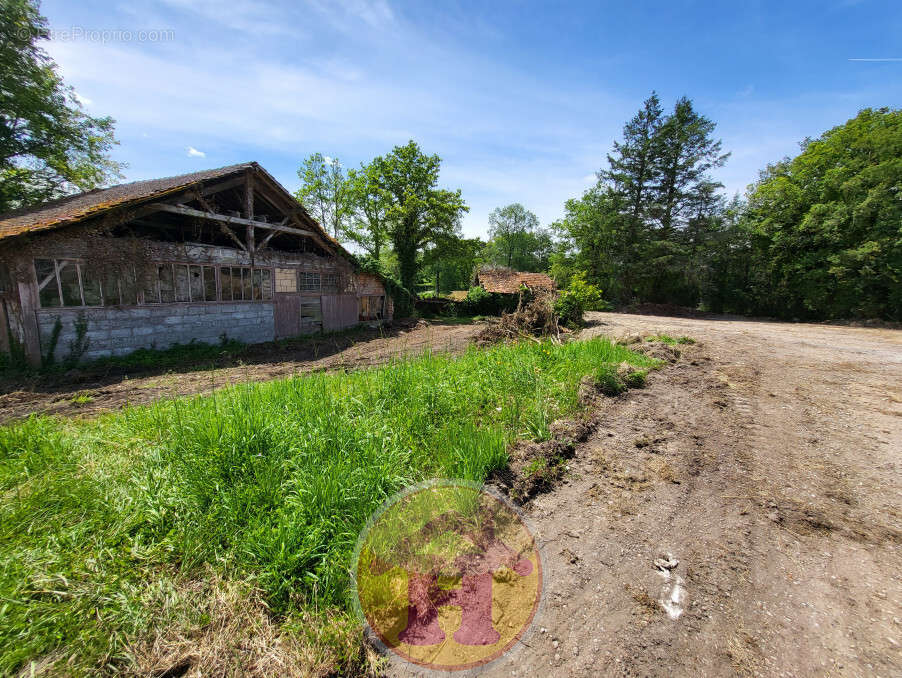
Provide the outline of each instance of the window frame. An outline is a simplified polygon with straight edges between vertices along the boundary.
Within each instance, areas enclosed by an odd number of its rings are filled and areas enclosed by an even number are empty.
[[[146,279],[139,279],[138,270],[134,270],[134,303],[123,303],[124,285],[120,276],[115,277],[118,303],[107,304],[111,296],[108,290],[110,276],[101,276],[97,279],[100,299],[98,304],[86,304],[84,259],[73,257],[36,256],[32,260],[32,269],[38,294],[38,309],[133,307],[131,306],[156,306],[172,304],[202,304],[242,302],[255,303],[272,303],[275,296],[275,275],[272,267],[233,266],[199,262],[170,261],[157,261],[150,264]],[[63,292],[61,270],[74,264],[77,279],[80,305],[65,305]],[[41,300],[41,294],[48,285],[53,285],[57,305],[45,305]],[[161,277],[168,270],[172,285],[171,300],[163,300],[163,281]],[[194,299],[196,290],[192,289],[192,272],[200,269],[200,286],[202,290],[202,298]],[[241,298],[232,298],[232,271],[237,271]],[[185,298],[180,298],[178,286],[181,268],[186,276]],[[40,274],[38,262],[51,262],[52,272],[38,279]],[[228,299],[223,283],[222,269],[229,270],[229,282]],[[208,298],[208,292],[214,292],[214,298]]]

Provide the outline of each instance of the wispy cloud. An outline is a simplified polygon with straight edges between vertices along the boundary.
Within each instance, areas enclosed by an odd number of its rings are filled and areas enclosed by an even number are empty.
[[[453,1],[436,8],[432,3],[368,0],[230,0],[226,8],[217,0],[142,0],[78,9],[64,0],[45,0],[43,10],[54,20],[131,29],[171,27],[177,39],[162,44],[77,42],[53,42],[48,46],[68,83],[91,95],[91,112],[116,117],[120,158],[130,163],[129,178],[143,178],[196,168],[207,154],[222,163],[258,159],[291,189],[298,183],[295,171],[301,159],[318,150],[352,167],[412,138],[443,158],[442,185],[461,189],[472,209],[463,222],[467,235],[485,234],[486,217],[493,207],[520,201],[547,223],[561,216],[565,199],[580,195],[594,180],[614,139],[650,89],[674,88],[661,94],[668,103],[682,93],[694,98],[700,110],[719,123],[717,132],[733,155],[719,177],[729,189],[742,189],[766,163],[797,150],[796,141],[840,122],[865,101],[886,105],[887,84],[867,97],[852,89],[799,96],[799,80],[792,81],[791,94],[774,95],[775,74],[757,70],[767,49],[756,50],[753,65],[730,71],[736,75],[714,86],[692,68],[666,69],[679,62],[680,45],[668,44],[666,35],[641,54],[613,28],[631,20],[630,9],[603,11],[610,26],[603,43],[580,34],[589,8],[520,11],[487,2],[478,7]],[[856,75],[886,70],[842,62]],[[868,48],[850,44],[847,52],[868,54]],[[672,81],[692,72],[690,87]],[[561,18],[569,13],[573,22],[569,27]]]

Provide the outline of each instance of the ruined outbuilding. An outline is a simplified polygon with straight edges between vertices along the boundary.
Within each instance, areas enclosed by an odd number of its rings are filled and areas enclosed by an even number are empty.
[[[475,285],[483,288],[486,292],[501,294],[517,294],[524,288],[534,292],[555,292],[555,281],[549,276],[542,273],[522,272],[503,267],[484,267],[477,272],[475,279]]]
[[[340,330],[364,322],[381,322],[392,317],[392,303],[379,276],[359,271],[353,259],[268,172],[255,162],[167,178],[135,182],[75,195],[0,216],[0,351],[37,365],[43,359],[90,359],[125,354],[140,348],[166,348],[177,343],[199,342],[214,343],[227,339],[257,343],[309,333]]]

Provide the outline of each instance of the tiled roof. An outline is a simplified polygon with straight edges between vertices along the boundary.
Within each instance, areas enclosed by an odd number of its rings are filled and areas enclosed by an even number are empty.
[[[243,163],[215,169],[180,175],[166,178],[138,181],[90,191],[60,198],[34,207],[22,209],[0,215],[0,239],[31,232],[51,229],[79,221],[109,209],[183,190],[196,183],[242,173],[257,163]]]
[[[507,294],[513,294],[519,291],[521,284],[532,290],[541,290],[554,291],[555,283],[548,275],[540,273],[519,272],[503,268],[485,269],[477,274],[477,281],[487,292]]]

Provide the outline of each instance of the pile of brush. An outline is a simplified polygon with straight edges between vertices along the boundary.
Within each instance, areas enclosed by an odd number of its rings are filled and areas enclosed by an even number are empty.
[[[554,308],[555,295],[545,292],[534,293],[522,292],[517,307],[513,312],[504,314],[496,320],[492,320],[477,336],[477,344],[489,344],[526,338],[538,341],[538,338],[549,338],[560,343],[562,333],[568,331],[560,326],[560,319]]]

